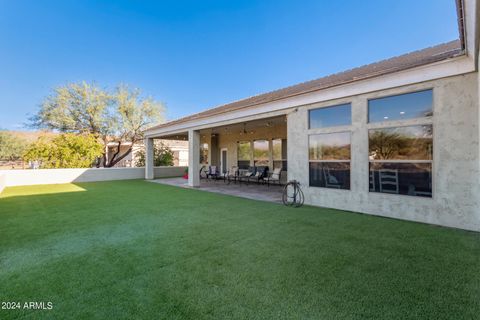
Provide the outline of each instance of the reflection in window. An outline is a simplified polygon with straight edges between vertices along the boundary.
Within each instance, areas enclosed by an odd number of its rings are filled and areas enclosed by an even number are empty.
[[[270,154],[269,145],[269,141],[267,140],[255,140],[254,143],[254,166],[268,166],[269,164],[269,158]]]
[[[350,145],[351,141],[350,132],[335,133],[312,135],[309,138],[309,182],[310,186],[341,189],[350,189],[350,160],[351,156]]]
[[[351,125],[351,104],[343,104],[335,106],[309,110],[309,129],[337,126],[344,125]]]
[[[250,141],[242,141],[238,142],[238,157],[237,155],[238,161],[238,167],[241,169],[246,169],[250,166],[251,154],[251,145]]]
[[[389,128],[375,129],[369,130],[369,160],[386,160],[390,159],[399,160],[431,160],[433,153],[433,129],[432,125],[422,125],[418,126],[413,126]]]
[[[383,163],[370,162],[370,173],[369,186],[371,192],[377,192],[398,194],[428,197],[432,197],[432,163],[399,163],[381,162]]]
[[[346,162],[310,162],[309,167],[309,186],[342,189],[350,189],[350,161]]]
[[[368,118],[370,123],[375,122],[420,118],[432,116],[433,114],[432,108],[433,94],[432,90],[427,90],[418,92],[404,94],[369,100],[368,105]]]
[[[312,135],[309,138],[309,146],[310,160],[350,160],[350,132],[341,132],[339,133],[335,133]]]
[[[415,126],[375,129],[369,130],[369,158],[370,162],[369,185],[370,192],[378,192],[430,197],[432,196],[432,170],[433,148],[433,129],[432,125],[419,125]]]
[[[200,145],[200,163],[203,164],[208,164],[208,144],[206,143],[204,143]]]

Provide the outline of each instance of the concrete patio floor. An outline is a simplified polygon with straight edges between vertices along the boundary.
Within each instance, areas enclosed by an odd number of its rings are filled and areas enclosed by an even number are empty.
[[[245,183],[227,183],[222,180],[217,180],[215,181],[202,179],[200,187],[198,189],[211,192],[236,196],[251,199],[278,203],[282,203],[282,186],[276,185],[272,185],[268,186],[265,184],[249,183],[248,185]],[[193,188],[188,185],[186,179],[175,177],[177,178],[168,178],[149,180],[152,182],[186,188]]]

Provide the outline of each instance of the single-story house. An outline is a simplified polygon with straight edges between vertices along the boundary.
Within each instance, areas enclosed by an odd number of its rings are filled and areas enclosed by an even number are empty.
[[[155,143],[158,147],[163,146],[168,147],[173,154],[174,160],[174,166],[188,166],[188,142],[183,140],[156,140]],[[132,150],[127,156],[117,163],[116,162],[115,167],[135,167],[138,160],[138,152],[144,150],[145,148],[143,141],[133,144]],[[107,160],[111,159],[118,150],[118,142],[111,142],[107,144]],[[120,155],[121,155],[127,152],[131,145],[131,142],[122,142],[120,145]]]
[[[152,147],[154,139],[186,139],[189,144],[189,186],[200,186],[199,173],[202,163],[217,165],[224,171],[233,166],[244,167],[265,165],[271,168],[282,168],[287,179],[300,181],[306,204],[480,231],[480,156],[479,139],[480,133],[478,52],[479,42],[479,6],[475,0],[457,0],[457,7],[460,38],[456,40],[318,79],[237,101],[149,128],[144,132],[147,149],[146,179],[153,179]]]

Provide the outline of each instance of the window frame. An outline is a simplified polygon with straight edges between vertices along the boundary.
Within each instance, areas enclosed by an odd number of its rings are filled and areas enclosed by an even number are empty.
[[[367,182],[368,195],[393,196],[407,197],[411,199],[421,199],[425,201],[434,201],[436,194],[436,185],[435,181],[436,165],[436,128],[434,118],[435,120],[436,108],[436,89],[432,85],[424,88],[418,88],[410,90],[406,90],[399,93],[392,93],[383,95],[373,96],[366,99],[366,119],[367,141],[367,150],[366,154],[367,162],[367,171],[368,175]],[[401,127],[419,126],[422,125],[432,125],[432,146],[433,148],[431,160],[369,160],[369,154],[370,143],[369,138],[369,130],[394,128]],[[431,164],[431,191],[432,195],[429,197],[418,196],[405,194],[400,194],[384,193],[370,190],[370,163],[419,163],[417,164],[427,163]],[[378,122],[369,122],[369,104],[370,100],[378,99],[418,92],[429,91],[427,90],[432,90],[432,101],[431,106],[432,114],[431,116],[407,119],[398,119],[392,120],[388,119]]]
[[[348,102],[342,102],[334,104],[331,104],[323,106],[313,106],[307,109],[307,124],[308,130],[319,130],[336,128],[350,126],[352,125],[352,105],[351,101],[346,101]],[[347,124],[341,124],[328,126],[318,127],[312,127],[311,124],[311,115],[312,111],[328,109],[338,107],[345,106],[348,105],[350,109],[350,122]]]
[[[366,117],[367,125],[374,124],[379,124],[399,121],[402,122],[416,121],[420,121],[430,119],[432,119],[435,114],[435,99],[434,95],[435,95],[433,87],[427,87],[427,88],[412,90],[414,91],[407,91],[400,93],[395,93],[383,95],[367,98],[366,111],[367,112]],[[370,119],[370,101],[392,97],[400,96],[422,92],[426,92],[427,91],[432,91],[432,101],[431,105],[432,115],[430,116],[412,118],[404,119],[385,119],[381,121],[371,122]]]
[[[310,132],[307,136],[307,161],[308,175],[309,179],[308,186],[310,188],[321,188],[323,189],[334,190],[351,191],[352,189],[351,176],[352,178],[351,170],[352,172],[352,130],[344,130],[345,126],[340,126],[336,127],[319,128],[321,129],[328,129],[326,130],[321,130],[324,132]],[[346,160],[310,160],[310,137],[312,136],[332,134],[336,134],[339,133],[349,133],[350,149],[350,159]],[[329,187],[315,186],[310,184],[310,163],[349,163],[349,177],[350,183],[348,189],[342,188],[333,188]],[[332,132],[332,128],[337,128],[338,130]],[[320,129],[316,128],[311,131]]]
[[[256,162],[259,161],[267,161],[267,165],[265,165],[269,167],[271,166],[270,161],[273,155],[272,153],[271,146],[271,140],[273,139],[260,138],[255,139],[251,140],[251,148],[252,154],[253,166],[257,167]],[[267,159],[265,160],[257,160],[255,156],[255,142],[266,142],[267,146]]]
[[[236,153],[237,166],[240,167],[239,162],[242,161],[248,161],[249,163],[248,167],[249,166],[251,166],[253,159],[253,144],[251,140],[240,140],[238,141],[237,142],[236,149],[237,155]],[[249,159],[240,159],[239,156],[239,147],[241,143],[246,144],[248,143],[249,147]]]
[[[271,147],[272,145],[271,152],[271,157],[272,161],[271,168],[272,172],[275,168],[275,162],[281,162],[281,170],[286,172],[288,164],[287,161],[289,159],[284,159],[283,154],[284,156],[283,140],[286,140],[286,138],[281,138],[277,137],[271,139]],[[275,159],[274,154],[274,141],[280,141],[280,148],[281,158],[279,159]]]

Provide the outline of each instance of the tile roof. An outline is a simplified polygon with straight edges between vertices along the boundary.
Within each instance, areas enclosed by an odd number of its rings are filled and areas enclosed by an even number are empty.
[[[219,114],[233,111],[282,99],[349,83],[393,73],[436,62],[455,57],[464,53],[459,39],[450,42],[427,48],[359,67],[313,80],[265,93],[239,100],[178,119],[154,126],[147,130],[150,130],[199,119]]]

